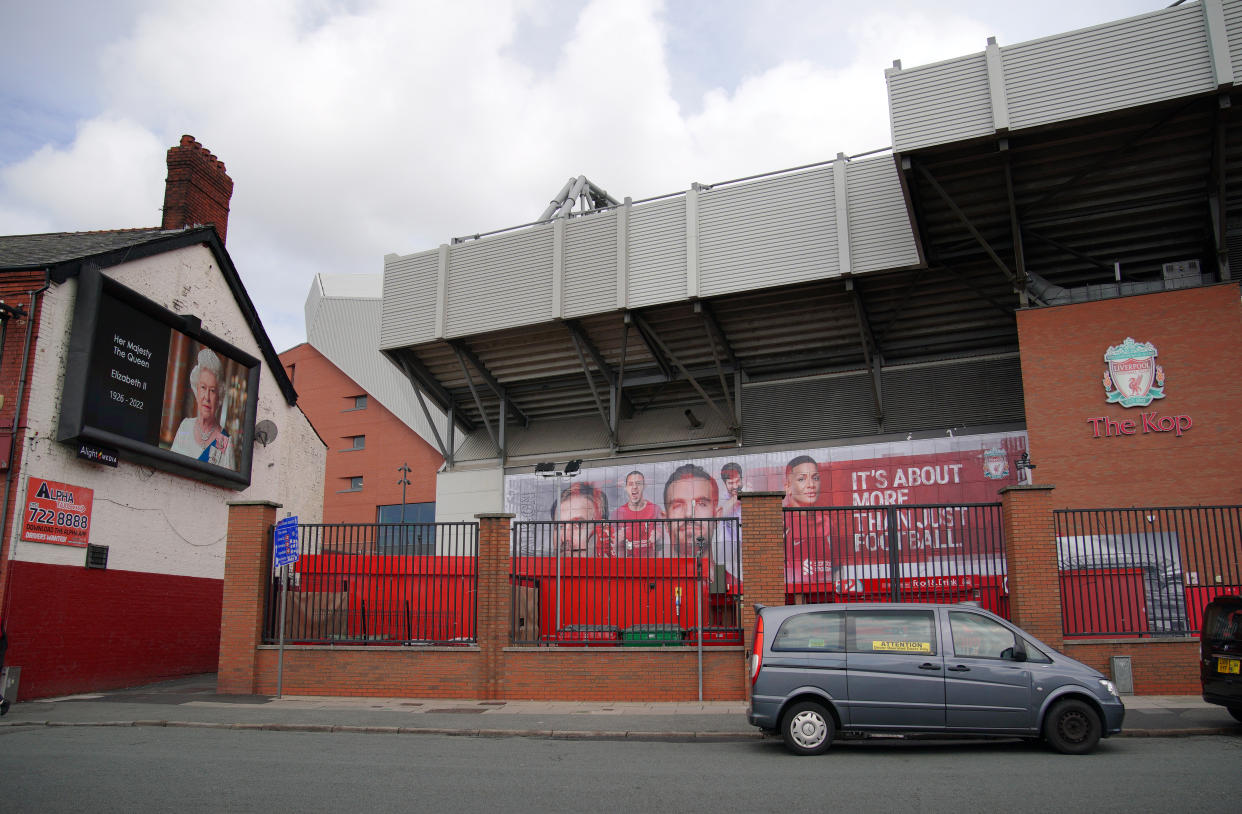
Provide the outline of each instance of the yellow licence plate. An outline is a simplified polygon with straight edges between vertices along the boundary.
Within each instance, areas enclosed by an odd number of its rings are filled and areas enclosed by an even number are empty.
[[[1242,664],[1242,660],[1236,659],[1225,659],[1217,658],[1217,673],[1230,673],[1239,674]]]

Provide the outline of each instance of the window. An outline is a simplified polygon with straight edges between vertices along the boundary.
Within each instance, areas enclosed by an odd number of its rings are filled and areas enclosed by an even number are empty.
[[[436,527],[432,525],[435,521],[435,502],[405,503],[403,515],[401,504],[377,506],[377,522],[381,524],[377,537],[377,553],[423,555],[436,553]]]
[[[425,502],[423,503],[405,503],[404,522],[409,523],[435,523],[435,502]],[[377,506],[377,523],[402,523],[402,504],[393,504]]]
[[[935,655],[937,651],[933,611],[855,611],[848,615],[848,639],[847,644],[849,652]]]
[[[973,613],[953,612],[949,614],[955,655],[960,656],[997,659],[1012,658],[1015,645],[1015,635],[1008,629],[993,620]]]
[[[367,408],[367,395],[357,395],[352,398],[352,407],[347,407],[345,411],[359,410],[363,410]]]
[[[365,449],[365,435],[354,436],[346,437],[345,440],[349,442],[346,450],[360,450]]]
[[[346,488],[338,491],[347,492],[362,491],[363,487],[363,476],[353,476],[344,479]]]
[[[773,650],[827,652],[844,652],[845,616],[843,612],[818,612],[801,614],[787,619],[778,631],[772,645]]]

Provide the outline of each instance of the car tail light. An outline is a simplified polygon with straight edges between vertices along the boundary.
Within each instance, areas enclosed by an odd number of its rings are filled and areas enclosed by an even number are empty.
[[[762,616],[757,615],[751,657],[751,672],[750,679],[753,687],[760,670],[762,662],[762,654],[764,645],[763,638],[764,629]]]

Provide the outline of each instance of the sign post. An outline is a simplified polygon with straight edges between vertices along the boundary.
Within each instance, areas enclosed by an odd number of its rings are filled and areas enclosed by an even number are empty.
[[[274,565],[281,569],[281,595],[278,655],[278,674],[277,697],[281,697],[283,693],[283,663],[286,617],[286,609],[288,586],[288,566],[298,560],[300,555],[298,541],[298,516],[287,516],[277,522],[273,530]]]

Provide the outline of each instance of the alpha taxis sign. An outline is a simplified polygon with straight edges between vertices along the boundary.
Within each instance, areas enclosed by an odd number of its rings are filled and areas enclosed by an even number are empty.
[[[1165,372],[1163,366],[1157,363],[1158,350],[1151,342],[1139,342],[1129,336],[1122,343],[1108,347],[1104,355],[1106,366],[1102,380],[1107,403],[1127,408],[1148,408],[1155,400],[1165,398]],[[1190,415],[1162,415],[1156,409],[1140,412],[1137,419],[1123,419],[1100,416],[1087,418],[1095,438],[1154,433],[1171,433],[1178,438],[1194,425]]]
[[[93,502],[93,490],[31,476],[28,481],[26,499],[23,512],[22,539],[28,541],[84,547],[88,544]]]

